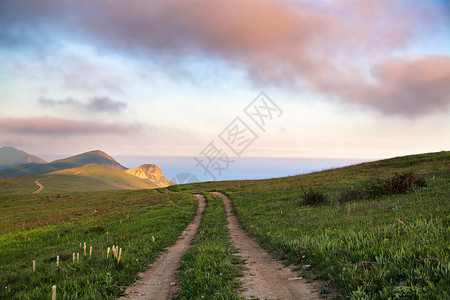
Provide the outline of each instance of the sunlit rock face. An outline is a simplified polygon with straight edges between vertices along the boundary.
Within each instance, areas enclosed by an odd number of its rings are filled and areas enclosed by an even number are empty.
[[[161,187],[165,187],[171,185],[173,185],[173,183],[164,177],[160,168],[154,164],[145,164],[138,167],[126,170],[124,171],[127,173],[143,179],[146,179],[152,181]]]

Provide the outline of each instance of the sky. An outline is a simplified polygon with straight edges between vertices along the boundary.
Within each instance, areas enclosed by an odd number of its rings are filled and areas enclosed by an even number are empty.
[[[377,159],[409,154],[450,150],[450,5],[447,1],[393,0],[270,0],[208,0],[181,1],[177,0],[1,0],[0,8],[0,145],[10,145],[36,155],[72,155],[96,149],[102,150],[113,156],[174,156],[197,157],[205,163],[215,153],[217,158],[232,157],[250,158],[255,157],[353,159]]]

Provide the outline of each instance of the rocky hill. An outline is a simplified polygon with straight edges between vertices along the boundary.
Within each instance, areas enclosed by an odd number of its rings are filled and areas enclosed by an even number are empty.
[[[135,176],[140,178],[149,180],[155,183],[159,186],[161,187],[165,187],[171,185],[175,185],[172,182],[164,177],[160,168],[154,164],[145,164],[138,167],[126,170],[124,171],[127,173]]]

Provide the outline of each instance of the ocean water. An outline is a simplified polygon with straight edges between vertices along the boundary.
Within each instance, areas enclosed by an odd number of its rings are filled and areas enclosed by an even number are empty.
[[[171,157],[165,156],[115,156],[116,160],[127,168],[133,168],[147,163],[158,165],[162,171],[163,175],[170,180],[177,183],[204,181],[211,181],[257,179],[263,179],[281,177],[303,174],[333,168],[351,165],[372,160],[368,159],[351,159],[309,158],[230,158],[230,162],[214,160],[209,166],[206,159],[200,164],[192,157],[187,157],[175,156]]]

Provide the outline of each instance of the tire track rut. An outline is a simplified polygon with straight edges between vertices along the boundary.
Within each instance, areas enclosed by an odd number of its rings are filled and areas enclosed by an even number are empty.
[[[206,206],[205,200],[202,195],[195,195],[199,202],[197,214],[194,220],[185,230],[174,246],[167,248],[167,252],[161,254],[157,260],[151,265],[149,270],[138,275],[141,279],[137,281],[136,285],[130,286],[126,291],[126,296],[119,299],[171,299],[175,296],[179,286],[175,276],[181,262],[181,259],[185,252],[191,247],[190,243],[197,233],[202,218],[202,214]]]
[[[273,258],[250,237],[240,226],[240,224],[232,210],[232,203],[230,199],[224,195],[218,192],[212,193],[220,197],[225,205],[228,221],[228,227],[233,244],[239,251],[238,255],[245,259],[247,268],[242,279],[243,288],[240,292],[240,296],[249,299],[259,298],[260,299],[291,299],[295,300],[302,299],[320,299],[319,295],[311,293],[315,286],[311,284],[306,283],[305,279],[298,278],[296,273]]]

